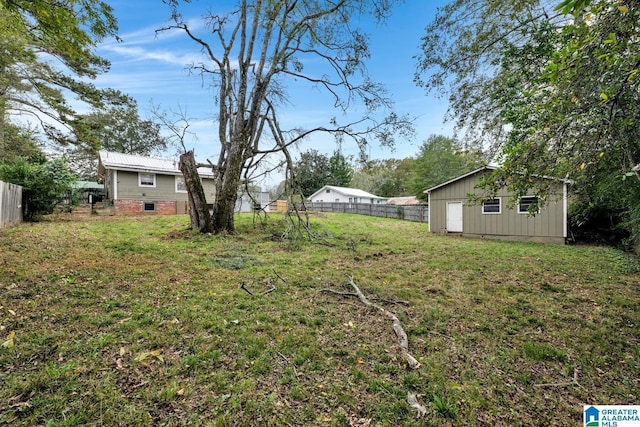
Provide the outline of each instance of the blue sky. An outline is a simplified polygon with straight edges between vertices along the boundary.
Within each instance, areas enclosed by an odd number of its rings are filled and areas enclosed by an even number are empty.
[[[106,41],[99,47],[98,53],[112,62],[111,72],[99,77],[96,83],[100,86],[116,88],[134,97],[138,102],[142,116],[147,115],[151,101],[165,110],[183,108],[192,120],[190,129],[196,133],[198,139],[189,141],[199,159],[215,159],[219,148],[216,139],[217,129],[213,120],[215,106],[211,91],[206,88],[198,76],[189,74],[187,64],[201,59],[199,48],[180,31],[167,32],[156,35],[155,30],[168,23],[169,9],[159,0],[110,0],[118,20],[122,42]],[[413,57],[419,53],[419,43],[425,27],[432,19],[438,6],[446,1],[409,0],[396,8],[388,22],[380,27],[368,22],[363,23],[370,35],[371,58],[366,65],[373,80],[384,83],[395,103],[395,110],[401,114],[409,113],[416,116],[416,137],[413,141],[398,140],[395,151],[373,145],[369,153],[372,158],[402,158],[415,155],[420,144],[431,134],[452,135],[451,125],[442,123],[447,101],[425,93],[413,83],[415,64]],[[280,112],[283,127],[325,124],[332,117],[342,117],[330,102],[323,102],[317,91],[288,86],[291,103]],[[201,25],[200,14],[209,9],[217,13],[220,8],[233,6],[233,2],[227,1],[195,0],[183,14],[194,27]],[[330,136],[314,136],[300,146],[301,152],[311,147],[328,154],[335,150],[336,144]],[[341,148],[345,155],[356,154],[356,147],[345,143]]]

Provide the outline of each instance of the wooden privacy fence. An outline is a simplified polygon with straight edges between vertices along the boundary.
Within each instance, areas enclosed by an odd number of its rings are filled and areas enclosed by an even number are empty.
[[[4,228],[14,226],[23,221],[22,208],[22,187],[14,184],[6,183],[0,180],[0,228]]]
[[[308,210],[323,212],[345,213],[349,213],[388,218],[428,223],[429,219],[429,211],[428,206],[424,205],[412,206],[402,206],[383,204],[351,203],[307,202],[303,206]],[[297,206],[301,208],[302,204]]]

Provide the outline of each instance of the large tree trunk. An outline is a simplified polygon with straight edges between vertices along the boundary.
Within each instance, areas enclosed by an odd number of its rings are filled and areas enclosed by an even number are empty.
[[[199,231],[203,233],[212,232],[213,230],[210,213],[208,208],[204,190],[198,173],[193,150],[185,153],[180,156],[179,164],[179,168],[183,175],[187,189],[190,209],[191,228]]]
[[[242,147],[246,144],[238,143],[234,143],[230,149],[224,173],[217,188],[216,201],[213,212],[212,222],[215,233],[235,233],[234,220],[234,215],[235,205],[237,200],[244,159]]]

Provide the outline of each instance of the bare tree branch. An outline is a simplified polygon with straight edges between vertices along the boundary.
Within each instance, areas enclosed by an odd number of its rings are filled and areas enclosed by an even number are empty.
[[[210,13],[204,17],[211,34],[201,33],[197,27],[191,28],[177,11],[177,2],[173,4],[173,24],[160,28],[158,32],[180,30],[203,51],[203,62],[191,64],[191,70],[200,73],[201,78],[213,78],[216,89],[218,132],[220,151],[215,169],[216,198],[213,211],[214,230],[219,231],[233,231],[233,210],[239,186],[264,173],[286,164],[289,171],[292,164],[289,149],[313,133],[324,132],[351,139],[360,146],[364,145],[366,136],[372,136],[389,145],[393,143],[391,135],[409,123],[393,114],[377,121],[372,113],[376,108],[387,109],[392,106],[382,86],[374,83],[368,78],[364,61],[369,55],[366,37],[352,26],[359,15],[372,14],[378,19],[386,16],[394,1],[329,0],[322,2],[304,0],[288,1],[240,0],[236,9],[229,15],[221,16]],[[334,106],[346,111],[359,99],[366,108],[366,116],[345,125],[319,126],[306,130],[282,132],[279,122],[276,102],[286,100],[283,84],[294,79],[312,85],[318,85],[333,97]],[[302,59],[318,58],[325,68],[320,78],[303,72]],[[273,168],[262,166],[271,155],[283,155],[285,160],[276,162]]]

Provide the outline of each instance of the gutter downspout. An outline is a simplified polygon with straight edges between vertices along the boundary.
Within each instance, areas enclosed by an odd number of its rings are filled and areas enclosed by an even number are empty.
[[[113,173],[113,197],[114,203],[118,198],[118,181],[117,170],[115,169],[114,168]]]

